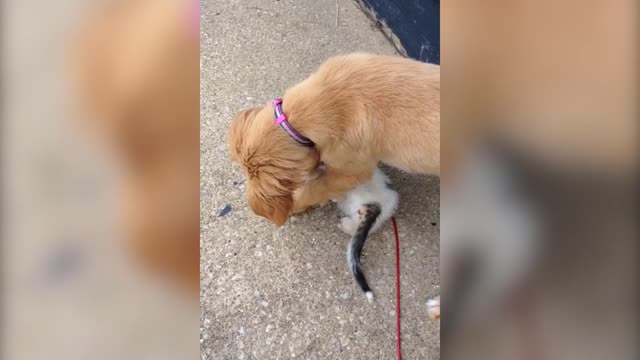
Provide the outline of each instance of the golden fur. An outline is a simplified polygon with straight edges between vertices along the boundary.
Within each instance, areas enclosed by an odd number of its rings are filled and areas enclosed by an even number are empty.
[[[440,70],[439,66],[403,58],[356,53],[329,59],[310,77],[287,91],[283,98],[283,109],[293,127],[316,144],[315,148],[306,148],[298,144],[285,132],[273,123],[273,106],[242,111],[232,123],[229,136],[232,158],[242,165],[248,178],[247,194],[249,205],[255,213],[268,219],[279,226],[285,223],[288,216],[317,204],[322,204],[347,192],[369,179],[380,161],[408,172],[440,175]],[[310,181],[321,161],[327,166],[323,175]]]
[[[112,1],[99,8],[90,16],[75,42],[72,57],[72,77],[78,103],[91,120],[88,126],[115,156],[124,171],[121,179],[122,201],[122,220],[128,244],[135,255],[151,268],[185,285],[194,296],[198,296],[199,280],[199,34],[189,15],[191,1],[173,0],[136,0],[132,1]]]

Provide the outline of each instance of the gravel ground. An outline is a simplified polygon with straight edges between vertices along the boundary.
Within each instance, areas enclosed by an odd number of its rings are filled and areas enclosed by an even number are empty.
[[[201,359],[395,359],[394,248],[391,224],[370,238],[365,248],[364,268],[376,296],[374,304],[368,304],[347,269],[345,255],[348,237],[337,229],[337,211],[332,205],[292,218],[287,225],[279,229],[253,214],[247,205],[242,171],[230,161],[226,139],[228,126],[237,112],[248,107],[264,104],[283,93],[289,87],[305,78],[330,56],[356,51],[395,55],[394,49],[351,0],[247,0],[223,1],[201,0],[201,324]],[[439,324],[429,321],[425,301],[439,292],[439,178],[410,175],[387,169],[401,196],[397,217],[401,244],[403,353],[406,359],[439,359]]]

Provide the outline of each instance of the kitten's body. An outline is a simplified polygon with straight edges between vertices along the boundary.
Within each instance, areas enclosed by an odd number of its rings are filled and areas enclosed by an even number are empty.
[[[347,259],[349,267],[359,285],[366,295],[370,302],[373,298],[373,294],[367,283],[361,268],[360,259],[363,247],[369,233],[375,232],[387,221],[392,217],[395,212],[398,202],[398,194],[390,186],[390,180],[380,169],[376,169],[371,180],[359,186],[337,201],[339,210],[343,213],[339,226],[344,232],[352,236],[347,253]]]

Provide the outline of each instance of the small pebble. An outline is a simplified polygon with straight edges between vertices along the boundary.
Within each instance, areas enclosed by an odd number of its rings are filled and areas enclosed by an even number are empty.
[[[230,213],[232,209],[231,205],[226,205],[220,212],[218,215],[218,217],[223,217],[229,213]]]

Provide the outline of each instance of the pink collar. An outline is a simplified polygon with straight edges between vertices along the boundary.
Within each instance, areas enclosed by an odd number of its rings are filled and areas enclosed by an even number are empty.
[[[312,147],[315,145],[313,141],[303,136],[293,128],[293,126],[288,122],[287,118],[284,113],[282,107],[282,98],[278,98],[273,101],[274,111],[274,124],[279,126],[284,130],[297,142],[301,145],[307,147]]]

